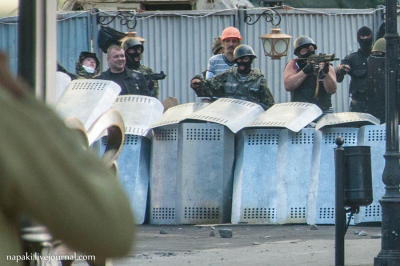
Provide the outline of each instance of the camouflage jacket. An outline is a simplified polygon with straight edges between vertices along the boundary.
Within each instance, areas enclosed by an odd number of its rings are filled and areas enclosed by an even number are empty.
[[[246,81],[241,81],[240,75],[237,71],[237,67],[233,66],[228,70],[207,80],[197,74],[193,79],[197,78],[201,80],[201,85],[197,88],[193,89],[199,97],[220,97],[235,98],[258,103],[265,109],[267,109],[274,105],[274,99],[269,89],[266,81],[261,71],[257,68],[252,68],[252,70]],[[236,94],[231,88],[238,87],[242,85],[242,91],[241,95]],[[234,81],[234,86],[232,86],[232,82],[228,82],[229,80]],[[257,87],[253,87],[255,83]]]
[[[158,82],[157,80],[151,81],[150,81],[146,79],[148,82],[153,82],[149,84],[149,90],[152,90],[153,97],[158,98],[159,94],[159,87]],[[150,75],[154,73],[152,69],[150,67],[140,64],[138,68],[135,69],[131,69],[131,70],[140,72],[141,73],[144,75]],[[150,88],[151,87],[153,88]]]

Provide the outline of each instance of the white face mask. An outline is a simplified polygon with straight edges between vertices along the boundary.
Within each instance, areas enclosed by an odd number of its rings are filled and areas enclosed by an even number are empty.
[[[84,65],[82,65],[82,66],[86,72],[91,73],[89,74],[93,74],[95,71],[96,70],[92,68]]]

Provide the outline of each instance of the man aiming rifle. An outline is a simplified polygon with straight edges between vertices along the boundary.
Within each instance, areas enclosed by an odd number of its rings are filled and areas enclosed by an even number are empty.
[[[294,43],[294,54],[299,57],[289,61],[284,70],[284,83],[285,89],[291,93],[291,102],[306,102],[315,104],[320,107],[324,113],[333,113],[333,109],[331,99],[331,95],[335,93],[337,85],[336,80],[336,75],[334,69],[329,62],[335,60],[337,60],[333,54],[323,54],[315,55],[315,51],[317,47],[313,40],[307,36],[299,36]]]
[[[298,58],[297,61],[306,60],[307,64],[306,67],[308,64],[311,68],[312,65],[314,69],[314,73],[318,78],[316,81],[316,87],[315,91],[314,98],[317,98],[319,93],[319,84],[321,80],[322,82],[326,75],[329,71],[329,68],[328,70],[330,64],[326,63],[327,62],[339,60],[339,58],[335,58],[335,54],[324,54],[320,53],[317,55],[313,54],[311,55],[307,58]],[[322,67],[321,68],[320,63],[324,63]]]

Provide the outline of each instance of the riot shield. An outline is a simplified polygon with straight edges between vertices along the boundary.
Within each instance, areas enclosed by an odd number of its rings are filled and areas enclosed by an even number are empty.
[[[370,56],[368,64],[367,89],[367,98],[366,102],[367,112],[371,114],[377,118],[380,119],[380,123],[385,123],[385,57],[380,57]]]

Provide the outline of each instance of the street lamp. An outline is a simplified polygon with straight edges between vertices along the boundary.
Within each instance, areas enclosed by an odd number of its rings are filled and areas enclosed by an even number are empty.
[[[397,31],[397,4],[395,0],[386,0],[386,31],[384,36],[386,41],[385,78],[385,107],[386,129],[386,151],[384,156],[385,160],[385,166],[382,177],[383,182],[385,185],[385,193],[380,201],[382,209],[382,218],[381,229],[382,235],[381,246],[381,250],[377,257],[374,258],[374,266],[391,266],[400,265],[400,193],[399,189],[400,179],[400,166],[399,162],[400,156],[399,151],[398,118],[398,110],[397,101],[399,95],[397,91],[398,65],[397,59],[398,55],[398,41],[399,37]]]
[[[263,35],[259,37],[262,41],[263,45],[263,48],[265,56],[269,56],[273,60],[279,60],[282,56],[287,56],[290,40],[292,36],[282,33],[280,29],[277,27],[281,21],[281,16],[276,10],[272,9],[268,9],[261,13],[258,17],[255,22],[251,23],[249,22],[253,19],[248,15],[245,17],[245,21],[248,25],[252,25],[256,23],[261,17],[261,16],[265,15],[266,22],[270,22],[275,28],[272,28],[270,33]],[[273,13],[271,14],[267,12]],[[277,22],[273,21],[277,20]]]

